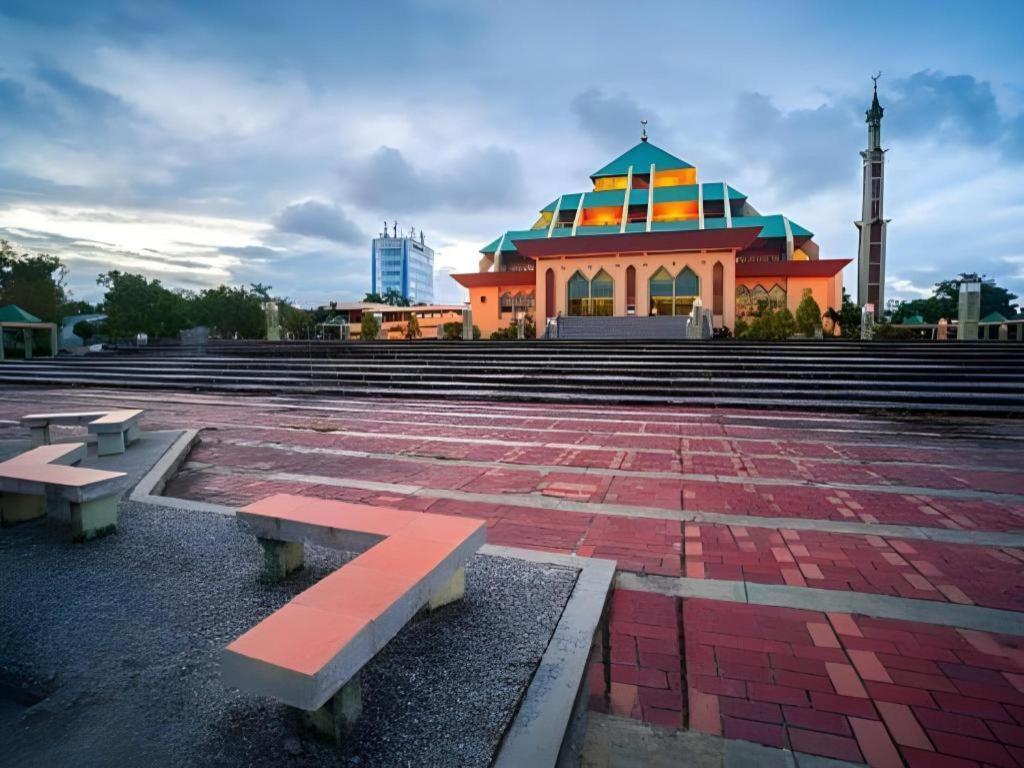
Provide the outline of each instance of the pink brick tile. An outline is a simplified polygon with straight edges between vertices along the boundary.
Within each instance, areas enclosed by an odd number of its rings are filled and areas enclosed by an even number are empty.
[[[883,666],[876,655],[872,651],[858,650],[848,650],[847,653],[856,668],[858,673],[862,679],[887,683],[891,683],[892,679]]]
[[[840,648],[840,643],[828,623],[820,622],[808,622],[806,625],[813,642],[816,647],[829,648]]]
[[[708,694],[691,688],[689,692],[689,724],[691,729],[705,733],[721,735],[722,727],[719,709],[719,700],[717,696]]]
[[[829,662],[826,665],[827,672],[838,695],[857,698],[869,698],[861,681],[853,667],[849,665]]]
[[[808,579],[814,579],[818,580],[825,578],[819,566],[811,563],[800,563],[799,566],[804,576]]]
[[[806,587],[807,585],[800,568],[790,567],[781,567],[780,570],[784,581],[787,585],[791,586]]]
[[[915,717],[911,708],[905,705],[879,701],[876,705],[885,723],[897,744],[927,750],[933,749],[931,743]]]
[[[903,762],[884,725],[878,721],[851,717],[850,724],[853,730],[858,744],[866,762],[874,768],[902,768]]]
[[[858,637],[863,637],[862,633],[851,615],[842,613],[831,613],[830,611],[827,615],[836,633],[840,635],[846,635]]]
[[[953,585],[945,584],[935,584],[936,588],[951,602],[962,604],[974,605],[974,601],[969,598],[961,589]]]

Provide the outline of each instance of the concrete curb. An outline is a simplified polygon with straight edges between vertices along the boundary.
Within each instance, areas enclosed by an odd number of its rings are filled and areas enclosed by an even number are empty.
[[[480,549],[482,554],[523,559],[532,562],[579,568],[577,581],[544,654],[509,728],[506,732],[493,764],[497,768],[517,768],[524,766],[578,765],[585,726],[587,695],[587,667],[594,636],[601,621],[617,565],[615,561],[570,556],[488,545]]]
[[[187,458],[191,449],[199,440],[199,429],[188,429],[183,432],[136,485],[129,497],[130,501],[156,505],[187,511],[212,512],[223,514],[234,515],[236,509],[228,506],[171,497],[160,496],[165,484],[177,471]]]
[[[588,734],[585,755],[585,764],[590,768],[615,768],[619,766],[657,765],[662,766],[694,766],[698,768],[748,768],[849,768],[862,765],[759,744],[695,731],[673,729],[623,717],[594,712],[590,715],[593,719],[593,730]]]
[[[615,580],[615,588],[650,592],[687,598],[696,598],[820,611],[854,613],[872,617],[904,620],[1004,634],[1024,635],[1024,613],[973,605],[965,605],[883,595],[780,585],[770,585],[720,580],[693,579],[684,577],[644,576],[620,571]]]

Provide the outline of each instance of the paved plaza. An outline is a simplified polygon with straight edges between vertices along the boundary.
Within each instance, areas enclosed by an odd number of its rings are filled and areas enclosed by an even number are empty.
[[[712,765],[730,750],[694,738],[699,734],[790,750],[801,766],[814,757],[884,766],[1024,765],[1024,487],[1019,424],[996,420],[640,407],[382,400],[239,397],[174,393],[36,388],[0,394],[0,441],[24,436],[17,422],[29,401],[45,397],[62,409],[144,408],[143,430],[200,429],[200,440],[162,493],[202,510],[229,512],[276,492],[486,519],[488,543],[618,561],[604,644],[590,665],[592,709],[584,765],[627,765],[623,743],[648,751],[638,764],[658,764],[676,754]]]

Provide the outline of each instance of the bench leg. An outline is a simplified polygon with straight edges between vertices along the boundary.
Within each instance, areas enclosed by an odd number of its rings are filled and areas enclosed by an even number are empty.
[[[303,710],[303,722],[312,730],[333,740],[340,745],[354,727],[362,712],[361,685],[360,676],[357,672],[322,708],[315,710]]]
[[[263,551],[263,564],[260,578],[264,583],[271,584],[279,582],[292,573],[304,567],[304,545],[300,542],[287,542],[257,537]]]
[[[118,503],[119,495],[115,495],[80,503],[70,503],[70,521],[73,541],[85,541],[104,536],[116,532],[118,520]]]
[[[139,439],[141,431],[137,425],[131,425],[128,429],[125,438],[126,445],[129,445]]]
[[[457,600],[463,598],[465,590],[465,571],[464,566],[458,569],[444,586],[432,596],[428,602],[428,606],[429,610],[434,610]]]
[[[102,456],[118,454],[124,453],[126,449],[125,436],[125,432],[119,432],[115,433],[99,433],[97,443],[98,455]]]
[[[50,444],[49,431],[49,426],[43,426],[41,427],[30,427],[31,437],[31,443],[33,447],[36,447]]]
[[[6,526],[41,517],[46,514],[46,506],[45,497],[40,495],[30,495],[5,492],[0,494],[0,524]]]

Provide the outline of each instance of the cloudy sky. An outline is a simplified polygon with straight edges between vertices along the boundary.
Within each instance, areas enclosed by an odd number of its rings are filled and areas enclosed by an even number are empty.
[[[305,305],[360,297],[369,287],[369,241],[386,220],[424,230],[442,269],[475,270],[478,248],[505,230],[532,225],[538,209],[561,193],[583,189],[590,173],[637,141],[640,118],[647,118],[652,142],[697,165],[702,181],[728,181],[764,213],[782,212],[816,233],[823,258],[855,257],[860,165],[872,73],[882,69],[883,143],[888,147],[887,188],[889,293],[907,299],[927,294],[931,283],[966,269],[985,271],[1024,295],[1024,4],[1017,2],[741,2],[474,2],[470,0],[181,2],[0,0],[0,235],[27,249],[58,253],[68,264],[76,297],[99,299],[95,276],[111,268],[141,272],[181,288],[259,281]],[[455,299],[450,278],[442,279],[438,299]]]

